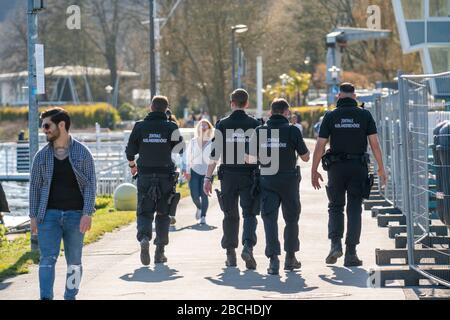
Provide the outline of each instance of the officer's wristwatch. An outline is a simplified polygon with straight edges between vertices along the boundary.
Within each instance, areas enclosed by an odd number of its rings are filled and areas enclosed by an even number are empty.
[[[136,164],[132,165],[130,165],[128,166],[132,169],[136,167]]]
[[[212,177],[205,177],[205,180],[207,180],[211,182],[212,184],[214,182],[214,178]]]

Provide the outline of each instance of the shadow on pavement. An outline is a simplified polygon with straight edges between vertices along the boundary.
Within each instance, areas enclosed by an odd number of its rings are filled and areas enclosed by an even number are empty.
[[[223,273],[217,276],[217,278],[208,277],[204,278],[216,285],[233,287],[239,290],[257,290],[267,292],[276,292],[282,294],[291,294],[303,292],[309,292],[318,288],[316,287],[308,287],[301,275],[297,272],[290,272],[286,273],[286,281],[281,281],[281,276],[262,275],[255,271],[245,271],[241,273],[239,269],[233,268],[226,268]],[[280,269],[280,273],[285,272]]]
[[[217,229],[217,227],[213,226],[196,224],[194,225],[185,227],[178,229],[169,229],[170,232],[180,232],[186,230],[192,230],[196,231],[205,232],[212,231]]]
[[[331,267],[332,271],[333,271],[333,275],[329,276],[330,275],[319,275],[319,278],[324,281],[333,285],[342,286],[349,286],[363,288],[368,288],[367,283],[369,276],[368,271],[362,268],[357,268],[335,267]]]
[[[11,284],[12,283],[0,283],[0,291],[7,289]]]
[[[178,270],[171,269],[167,266],[163,265],[156,265],[154,270],[147,268],[143,267],[135,270],[133,274],[127,274],[119,278],[125,281],[133,282],[154,283],[158,283],[176,280],[184,277],[182,276],[177,276]]]

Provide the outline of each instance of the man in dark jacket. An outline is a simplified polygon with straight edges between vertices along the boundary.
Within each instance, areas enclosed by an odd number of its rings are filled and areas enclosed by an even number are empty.
[[[152,224],[155,219],[156,237],[154,242],[156,246],[155,263],[166,263],[167,259],[164,254],[164,250],[169,241],[170,212],[174,212],[180,196],[174,193],[176,184],[175,171],[175,165],[172,159],[172,153],[182,153],[183,147],[183,140],[179,132],[178,126],[173,122],[168,120],[166,113],[169,103],[167,97],[157,96],[153,98],[149,115],[142,121],[137,122],[130,136],[126,150],[126,154],[133,177],[139,173],[137,181],[138,195],[137,222],[137,238],[141,246],[141,263],[146,266],[150,264],[149,245],[152,235]],[[135,155],[140,155],[136,163]]]

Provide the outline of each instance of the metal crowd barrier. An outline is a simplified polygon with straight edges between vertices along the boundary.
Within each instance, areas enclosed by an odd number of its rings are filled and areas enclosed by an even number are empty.
[[[436,205],[431,206],[432,202],[436,203],[437,198],[442,198],[445,207],[440,208],[443,214],[449,214],[450,207],[445,206],[450,198],[450,188],[446,185],[450,184],[450,162],[446,162],[449,150],[440,150],[443,161],[438,163],[436,157],[439,152],[433,152],[429,142],[434,140],[430,133],[433,128],[429,128],[430,114],[438,106],[430,95],[430,88],[436,83],[448,82],[450,78],[450,73],[435,75],[412,76],[404,75],[399,78],[400,106],[403,143],[404,174],[405,178],[403,182],[404,189],[405,211],[407,219],[409,267],[431,280],[443,285],[450,287],[450,267],[447,263],[447,268],[440,269],[438,274],[429,270],[425,265],[416,263],[416,248],[423,248],[429,249],[443,256],[448,256],[449,243],[447,237],[439,238],[430,228],[432,222],[430,211],[438,209]],[[438,169],[441,174],[442,183],[438,188],[436,181]],[[442,135],[438,133],[438,139],[446,140],[450,139],[450,135]],[[443,249],[448,249],[444,253]]]
[[[389,179],[387,186],[379,189],[381,195],[395,208],[400,209],[406,219],[407,243],[407,263],[410,270],[419,273],[421,277],[450,288],[450,238],[442,233],[443,226],[439,219],[450,228],[450,121],[446,129],[434,130],[441,121],[450,120],[450,113],[444,111],[449,104],[431,96],[432,88],[438,83],[450,83],[450,72],[442,74],[432,75],[399,75],[399,91],[391,91],[383,96],[378,97],[371,111],[377,123],[383,152],[383,158]]]

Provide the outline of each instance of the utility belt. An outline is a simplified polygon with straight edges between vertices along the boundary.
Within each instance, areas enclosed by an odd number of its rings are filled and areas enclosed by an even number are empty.
[[[138,176],[145,178],[150,178],[150,185],[144,196],[142,200],[149,199],[152,201],[156,202],[160,201],[163,197],[160,187],[160,179],[171,179],[172,183],[172,190],[170,194],[167,198],[167,202],[169,210],[168,211],[169,216],[175,216],[176,211],[178,204],[181,199],[181,194],[177,192],[176,188],[178,183],[179,177],[180,176],[179,172],[173,172],[169,174],[154,173],[152,174],[141,174]],[[134,178],[138,178],[137,174]]]
[[[368,165],[370,162],[370,158],[369,154],[365,153],[366,154],[333,154],[329,149],[324,156],[322,158],[322,164],[323,168],[325,171],[329,171],[333,164],[349,161],[355,161],[360,163],[363,165]]]
[[[370,162],[370,157],[368,153],[362,154],[332,154],[329,149],[326,154],[322,158],[322,163],[324,171],[329,171],[333,164],[342,162],[351,161],[355,161],[367,167]],[[362,196],[363,199],[369,199],[371,190],[374,184],[374,174],[369,174],[363,183]]]
[[[260,188],[260,179],[261,173],[259,168],[242,170],[241,168],[237,170],[231,169],[221,166],[218,171],[218,178],[221,182],[225,174],[240,175],[244,175],[250,177],[252,177],[253,181],[250,192],[252,196],[254,204],[257,208],[253,208],[257,211],[260,209],[258,205],[259,201],[259,196],[261,191]],[[224,193],[216,189],[215,192],[216,192],[220,208],[223,212],[227,212],[227,206]]]
[[[218,170],[218,177],[219,181],[222,181],[225,174],[238,175],[254,176],[255,174],[259,175],[260,171],[258,167],[254,168],[242,167],[227,167],[223,165],[221,165]]]
[[[175,168],[174,166],[162,167],[154,167],[142,166],[138,166],[138,170],[139,172],[142,176],[149,175],[159,174],[164,175],[164,174],[171,175],[175,173]]]
[[[295,169],[289,170],[278,171],[277,175],[289,175],[299,177],[301,176],[301,171],[300,166],[296,166]]]

